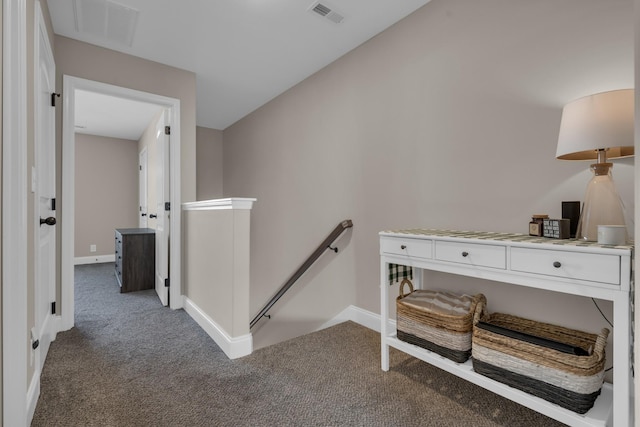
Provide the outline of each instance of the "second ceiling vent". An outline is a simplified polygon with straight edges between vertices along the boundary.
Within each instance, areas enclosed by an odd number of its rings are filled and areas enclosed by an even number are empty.
[[[327,19],[336,24],[340,24],[344,20],[344,16],[334,10],[325,3],[320,2],[316,2],[311,5],[309,10],[317,14],[322,17]]]

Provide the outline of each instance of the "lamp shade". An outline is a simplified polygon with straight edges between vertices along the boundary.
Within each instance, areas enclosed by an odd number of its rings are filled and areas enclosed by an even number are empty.
[[[634,89],[624,89],[600,93],[580,98],[566,105],[563,110],[557,147],[556,158],[564,160],[594,160],[598,158],[597,150],[606,149],[606,159],[612,159],[634,156]]]

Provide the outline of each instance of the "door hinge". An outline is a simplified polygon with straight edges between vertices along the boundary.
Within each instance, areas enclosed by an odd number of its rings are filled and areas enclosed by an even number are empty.
[[[165,202],[165,205],[164,210],[166,211],[170,211],[171,207],[171,203],[169,202]]]
[[[60,97],[61,95],[58,93],[51,93],[51,106],[54,107],[56,106],[56,97]]]
[[[170,135],[171,130],[170,126],[165,126],[164,131],[165,135]]]
[[[170,280],[171,279],[167,278],[165,280],[165,287],[170,287]]]
[[[56,210],[56,198],[52,198],[51,201],[51,210],[54,211]]]
[[[56,302],[54,301],[55,302],[51,302],[51,314],[56,314]]]

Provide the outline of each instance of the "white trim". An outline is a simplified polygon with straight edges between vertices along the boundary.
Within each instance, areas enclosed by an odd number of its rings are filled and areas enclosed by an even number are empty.
[[[216,343],[231,360],[251,354],[253,350],[253,343],[252,334],[248,334],[238,337],[232,337],[192,301],[184,296],[184,309]]]
[[[63,112],[62,135],[63,139],[62,150],[62,210],[63,214],[60,219],[61,227],[61,310],[62,330],[71,329],[74,325],[74,273],[72,261],[74,255],[75,223],[75,145],[74,121],[69,120],[75,116],[75,108],[73,82],[68,80],[68,76],[63,76]]]
[[[196,322],[214,341],[231,360],[251,354],[253,350],[253,341],[251,333],[238,337],[232,337],[191,300],[185,296],[184,299],[184,309]],[[352,321],[360,325],[379,333],[381,328],[381,316],[377,314],[352,305],[350,305],[333,318],[315,330],[317,331],[328,328],[347,321]],[[395,320],[390,320],[389,323],[395,328]]]
[[[74,327],[74,270],[74,248],[75,196],[74,192],[75,180],[75,144],[74,131],[75,99],[74,95],[76,90],[82,90],[115,96],[159,105],[170,110],[169,119],[171,127],[170,160],[170,199],[171,203],[170,218],[171,235],[170,258],[170,305],[172,309],[182,308],[181,281],[181,188],[180,150],[181,145],[180,100],[150,93],[70,76],[63,75],[63,126],[62,167],[62,228],[61,238],[62,242],[61,263],[62,288],[61,292],[62,326],[65,330]]]
[[[169,290],[170,304],[170,308],[175,309],[183,308],[183,302],[181,281],[182,275],[182,251],[181,247],[182,243],[181,202],[181,131],[181,114],[180,101],[177,99],[164,98],[171,101],[166,108],[170,107],[168,118],[171,129],[169,153],[170,185],[170,201],[171,205],[170,214],[170,248],[169,252],[170,262],[169,273],[170,271],[170,286]]]
[[[34,373],[28,389],[27,396],[27,414],[28,420],[32,420],[34,415],[37,404],[38,398],[40,394],[40,384],[41,370],[37,369]]]
[[[40,328],[32,338],[31,345],[36,339],[40,343],[37,349],[30,350],[32,363],[35,359],[36,372],[33,374],[39,376],[42,371],[51,342],[55,337],[57,330],[50,329],[54,323],[52,319],[53,315],[48,308],[51,302],[55,300],[55,280],[46,284],[46,289],[42,289],[40,263],[40,235],[38,231],[40,226],[40,186],[38,182],[44,178],[40,176],[38,166],[43,162],[55,162],[55,149],[49,152],[53,158],[46,159],[41,158],[40,145],[42,136],[41,121],[39,105],[44,101],[49,102],[50,87],[41,87],[40,68],[43,64],[41,60],[41,53],[46,57],[47,64],[51,64],[53,68],[48,70],[52,73],[49,77],[53,78],[53,91],[55,91],[55,83],[56,75],[55,62],[45,21],[40,1],[35,1],[35,10],[33,72],[34,79],[33,84],[35,89],[33,95],[35,136],[34,141],[34,157],[36,168],[36,185],[31,190],[35,204],[32,221],[32,225],[35,231],[33,235],[34,253],[33,263],[34,279],[35,328]],[[50,255],[49,261],[55,266],[55,228],[50,230],[54,253]],[[30,421],[34,412],[28,412],[28,417]],[[39,395],[39,386],[35,397],[36,401]],[[43,307],[47,307],[47,312],[43,313]],[[55,112],[51,112],[54,116],[53,120],[55,121]],[[55,140],[52,145],[55,147]]]
[[[27,301],[27,163],[26,158],[27,136],[27,114],[26,9],[26,0],[3,0],[3,61],[2,66],[3,84],[2,177],[2,320],[3,426],[21,426],[29,424],[26,401],[28,376]]]
[[[249,210],[252,209],[253,203],[257,200],[254,198],[227,198],[223,199],[219,199],[182,203],[182,210],[212,210],[235,209],[245,209]]]
[[[48,354],[48,351],[51,344],[57,338],[57,333],[60,329],[61,320],[60,316],[56,315],[48,315],[45,323],[42,327],[41,331],[39,331],[40,337],[40,346],[42,349],[43,354]],[[45,361],[43,359],[38,367],[41,373],[42,372]]]
[[[82,265],[91,264],[104,263],[115,262],[115,254],[111,254],[107,255],[92,256],[82,257],[74,257],[74,265]]]
[[[377,314],[352,305],[350,305],[332,319],[320,326],[317,330],[321,330],[347,321],[352,321],[379,333],[381,328],[381,316]],[[395,321],[390,319],[390,324],[395,325]]]

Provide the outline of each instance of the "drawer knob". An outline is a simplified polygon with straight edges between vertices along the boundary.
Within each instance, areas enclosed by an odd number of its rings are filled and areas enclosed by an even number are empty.
[[[556,268],[560,268],[562,264],[560,262],[556,261],[553,264],[554,267]]]
[[[463,250],[462,255],[463,257],[467,257],[469,254],[468,252],[464,251]]]
[[[401,249],[403,250],[407,248],[407,246],[405,245],[401,245]]]

